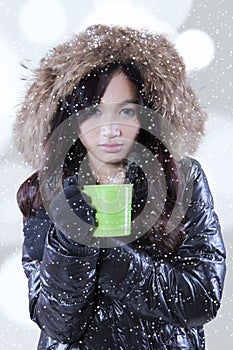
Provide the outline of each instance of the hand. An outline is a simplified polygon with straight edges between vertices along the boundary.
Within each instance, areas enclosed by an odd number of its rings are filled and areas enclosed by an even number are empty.
[[[90,235],[94,230],[97,225],[95,218],[96,210],[91,206],[89,197],[80,191],[78,182],[77,177],[74,175],[69,177],[64,180],[63,191],[58,194],[52,201],[50,205],[50,209],[52,217],[56,227],[57,228],[70,239],[76,242],[87,245],[89,240]]]
[[[102,250],[100,254],[99,283],[101,287],[103,292],[113,298],[117,298],[121,299],[133,289],[138,284],[141,279],[145,278],[146,275],[149,268],[149,257],[143,250],[138,248],[133,244],[128,244],[113,248]]]

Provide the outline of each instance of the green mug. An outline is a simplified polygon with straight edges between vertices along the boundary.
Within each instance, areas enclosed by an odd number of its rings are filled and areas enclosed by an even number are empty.
[[[96,210],[96,218],[99,226],[95,229],[93,236],[96,237],[104,237],[127,236],[131,234],[131,216],[132,196],[132,192],[133,184],[105,184],[103,185],[85,185],[83,191],[85,193],[90,197],[91,203]]]

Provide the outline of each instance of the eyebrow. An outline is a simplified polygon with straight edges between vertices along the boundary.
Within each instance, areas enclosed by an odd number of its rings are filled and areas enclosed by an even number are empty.
[[[101,104],[110,105],[108,104],[112,105],[112,104],[120,106],[120,107],[130,103],[138,105],[142,105],[142,103],[140,103],[140,99],[138,98],[131,98],[133,99],[129,99],[119,102],[105,103],[101,102],[98,104],[97,105],[97,106],[101,106]]]
[[[131,99],[124,101],[127,103],[134,103],[139,102],[139,99],[137,98],[133,98],[135,99]]]
[[[121,102],[116,102],[117,104],[122,105],[130,103],[135,104],[139,104],[139,99],[137,98],[135,99],[131,99],[125,100]]]

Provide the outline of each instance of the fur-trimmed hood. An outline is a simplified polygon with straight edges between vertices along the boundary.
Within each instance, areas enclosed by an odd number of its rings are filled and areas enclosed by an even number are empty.
[[[24,156],[26,161],[36,169],[38,169],[42,155],[44,142],[50,130],[50,123],[60,100],[67,96],[85,75],[93,69],[100,68],[112,62],[133,61],[138,67],[144,80],[144,94],[154,110],[160,113],[176,128],[182,139],[185,147],[190,154],[194,153],[199,145],[200,139],[204,132],[204,126],[206,119],[206,114],[201,110],[194,93],[187,80],[184,63],[172,44],[168,41],[164,35],[151,33],[147,31],[134,29],[127,27],[99,25],[93,25],[63,44],[59,45],[52,50],[41,60],[38,68],[33,71],[34,75],[16,117],[14,128],[14,137],[17,148]]]

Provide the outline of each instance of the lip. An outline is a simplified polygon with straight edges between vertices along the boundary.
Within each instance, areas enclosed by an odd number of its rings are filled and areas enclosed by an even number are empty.
[[[100,146],[99,147],[104,151],[108,153],[115,153],[119,152],[122,148],[123,144],[121,143],[102,143],[98,145]]]

